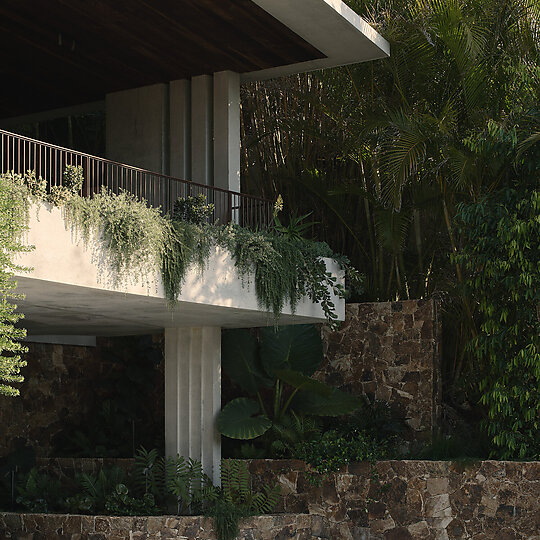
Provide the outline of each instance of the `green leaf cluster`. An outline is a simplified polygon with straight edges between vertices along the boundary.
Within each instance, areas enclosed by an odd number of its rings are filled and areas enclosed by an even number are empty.
[[[359,407],[360,403],[356,397],[329,386],[312,377],[322,361],[322,345],[319,331],[313,324],[261,329],[259,340],[247,330],[231,330],[223,333],[222,344],[222,364],[224,373],[250,397],[236,398],[225,405],[218,417],[217,427],[224,436],[237,439],[253,439],[266,434],[267,443],[272,444],[279,440],[294,439],[298,435],[316,430],[315,426],[305,423],[302,417],[317,416],[339,416],[350,412]]]
[[[237,537],[239,530],[239,520],[245,517],[269,513],[274,509],[280,498],[280,487],[278,483],[273,486],[265,485],[262,492],[253,492],[251,487],[250,476],[246,462],[234,460],[222,460],[221,469],[221,488],[215,503],[210,508],[206,515],[213,516],[217,535],[219,540],[233,540]]]
[[[477,203],[459,205],[457,217],[464,246],[453,258],[467,270],[466,293],[478,304],[480,331],[469,344],[469,349],[483,369],[480,383],[481,403],[487,408],[488,416],[486,427],[502,458],[538,459],[540,454],[540,197],[538,187],[521,184],[515,188],[507,188],[480,199]]]
[[[23,314],[17,311],[17,306],[13,301],[22,297],[15,292],[17,284],[13,277],[15,271],[27,270],[16,264],[16,256],[21,253],[32,249],[23,243],[22,238],[24,232],[27,228],[28,222],[29,196],[22,176],[11,173],[0,174],[0,395],[17,396],[20,392],[14,384],[24,381],[20,371],[26,364],[22,356],[27,350],[20,342],[26,335],[26,330],[18,326],[19,321],[23,318]],[[32,180],[36,177],[26,176]]]

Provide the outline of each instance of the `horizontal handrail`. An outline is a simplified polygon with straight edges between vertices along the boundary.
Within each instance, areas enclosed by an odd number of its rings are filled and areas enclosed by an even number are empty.
[[[12,171],[22,174],[30,170],[47,181],[49,190],[54,186],[62,185],[64,169],[69,165],[83,167],[84,180],[81,196],[91,197],[105,188],[115,193],[126,191],[147,202],[150,206],[162,208],[162,212],[172,214],[176,199],[205,194],[207,202],[214,205],[213,215],[208,219],[224,223],[234,222],[244,226],[263,228],[269,224],[272,214],[272,202],[259,196],[245,194],[178,178],[95,156],[9,132],[0,129],[0,172]]]

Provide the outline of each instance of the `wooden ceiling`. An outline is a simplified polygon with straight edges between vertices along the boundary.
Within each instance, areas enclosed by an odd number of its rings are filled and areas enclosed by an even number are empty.
[[[103,99],[105,93],[225,70],[243,73],[325,57],[320,52],[250,0],[1,0],[0,5],[0,43],[2,54],[0,65],[0,118],[4,118]]]

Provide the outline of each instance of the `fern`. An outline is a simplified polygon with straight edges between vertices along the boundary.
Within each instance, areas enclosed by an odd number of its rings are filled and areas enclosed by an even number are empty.
[[[241,518],[259,514],[271,512],[279,502],[280,494],[280,488],[279,484],[264,487],[264,491],[254,493],[251,488],[250,474],[246,462],[235,460],[222,460],[221,467],[221,490],[220,497],[210,509],[207,515],[213,517],[218,540],[233,540],[238,534],[239,522]]]

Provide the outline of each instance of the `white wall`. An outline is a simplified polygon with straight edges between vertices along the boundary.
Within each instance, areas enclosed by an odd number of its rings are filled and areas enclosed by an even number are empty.
[[[195,267],[187,273],[176,308],[172,310],[167,307],[161,276],[157,269],[145,283],[131,275],[129,280],[118,283],[111,279],[110,270],[101,240],[93,239],[87,247],[65,224],[60,209],[45,204],[31,207],[30,222],[27,243],[35,246],[35,250],[21,255],[17,262],[34,269],[30,274],[19,273],[19,291],[26,294],[26,299],[18,303],[26,317],[24,323],[30,334],[41,335],[53,334],[100,335],[123,335],[157,331],[164,328],[201,326],[244,327],[273,325],[273,316],[259,307],[251,275],[250,284],[242,284],[229,253],[218,249],[211,256],[205,269],[201,273]],[[306,299],[298,305],[295,315],[286,306],[280,323],[289,324],[320,322],[325,318],[320,306]],[[344,320],[344,301],[334,298],[340,320]],[[339,275],[337,265],[330,261],[327,266],[331,272]]]

